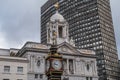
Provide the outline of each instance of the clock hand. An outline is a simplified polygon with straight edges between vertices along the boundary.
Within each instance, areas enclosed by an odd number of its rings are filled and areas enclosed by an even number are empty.
[[[55,63],[53,64],[57,65],[59,64]]]

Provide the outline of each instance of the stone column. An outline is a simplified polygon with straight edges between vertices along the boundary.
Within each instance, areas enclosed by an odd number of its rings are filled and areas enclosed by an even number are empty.
[[[74,58],[73,60],[73,65],[74,75],[76,72],[76,66]]]
[[[35,61],[34,54],[32,57],[32,73],[34,71],[34,67]]]
[[[82,70],[82,61],[80,59],[79,64],[79,69],[78,67],[80,73],[81,71],[82,73],[83,68]]]
[[[93,76],[94,74],[94,65],[92,61],[91,61],[90,65],[92,70],[91,71]]]
[[[96,61],[93,61],[94,65],[94,73],[96,76],[97,72],[97,66]]]
[[[32,55],[30,55],[30,71],[32,71]]]
[[[69,75],[69,59],[67,59],[67,72]]]
[[[93,75],[95,75],[96,71],[95,70],[95,65],[94,61],[91,62],[92,70]]]
[[[44,73],[46,69],[46,62],[44,56],[43,59],[43,63]]]
[[[28,53],[27,58],[29,61],[28,65],[28,69],[26,70],[30,71],[31,69],[31,59],[30,61],[31,57]]]
[[[81,70],[82,74],[85,74],[85,61],[82,60],[81,62],[82,72]]]

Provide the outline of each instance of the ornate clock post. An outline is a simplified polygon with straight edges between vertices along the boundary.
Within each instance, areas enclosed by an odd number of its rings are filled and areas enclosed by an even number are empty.
[[[61,80],[61,76],[63,72],[63,63],[62,65],[63,60],[62,56],[58,53],[57,52],[57,46],[56,45],[52,45],[50,49],[50,53],[49,53],[47,58],[46,59],[46,65],[47,63],[46,68],[46,75],[48,76],[48,80]]]
[[[51,45],[50,52],[48,55],[48,57],[46,59],[46,65],[47,63],[46,68],[46,75],[48,76],[48,80],[61,80],[61,76],[63,72],[63,62],[62,64],[63,60],[62,55],[57,52],[56,38],[56,32],[54,32],[53,35],[54,36],[53,39],[53,45]]]

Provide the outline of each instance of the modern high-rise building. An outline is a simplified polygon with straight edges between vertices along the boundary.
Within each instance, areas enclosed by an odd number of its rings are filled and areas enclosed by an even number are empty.
[[[120,61],[119,59],[119,74],[120,76]],[[120,80],[120,77],[119,75],[119,78],[119,80]]]
[[[45,44],[47,43],[47,29],[46,24],[49,20],[50,18],[55,12],[54,4],[58,1],[59,1],[60,9],[59,7],[59,12],[62,14],[69,24],[69,37],[74,39],[76,47],[77,47],[80,49],[88,49],[96,51],[96,55],[98,56],[97,60],[98,70],[99,79],[102,80],[119,80],[118,77],[118,57],[116,45],[115,39],[114,30],[111,13],[110,2],[110,0],[49,0],[42,6],[41,11],[41,42]]]

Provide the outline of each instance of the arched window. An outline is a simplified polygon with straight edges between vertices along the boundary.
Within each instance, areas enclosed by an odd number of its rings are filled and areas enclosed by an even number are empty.
[[[63,30],[62,26],[59,26],[58,28],[59,38],[62,38],[63,36]]]
[[[88,63],[86,66],[86,67],[89,72],[90,67]]]

